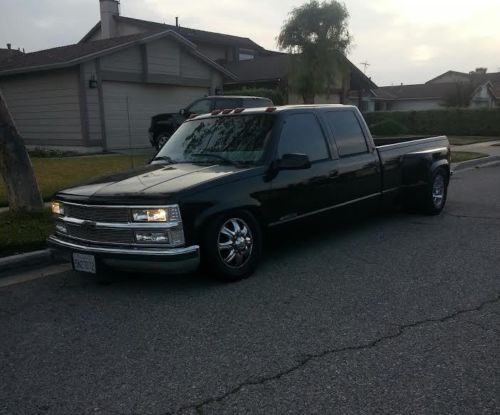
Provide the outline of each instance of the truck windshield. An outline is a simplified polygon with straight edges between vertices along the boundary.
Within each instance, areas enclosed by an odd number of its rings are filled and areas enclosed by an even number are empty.
[[[172,136],[160,151],[155,159],[160,160],[166,160],[171,163],[186,163],[190,162],[197,163],[210,162],[240,164],[258,164],[262,160],[267,143],[270,137],[275,117],[270,114],[253,114],[251,115],[240,115],[224,116],[186,121]]]

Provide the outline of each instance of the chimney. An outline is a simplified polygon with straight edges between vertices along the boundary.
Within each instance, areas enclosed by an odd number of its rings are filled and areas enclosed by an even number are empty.
[[[175,17],[176,27],[179,27],[179,17]]]
[[[116,24],[115,17],[120,15],[120,2],[117,0],[100,0],[101,30],[101,38],[104,39],[112,38],[117,36]]]
[[[11,43],[7,43],[7,49],[10,50],[11,50],[12,46]]]

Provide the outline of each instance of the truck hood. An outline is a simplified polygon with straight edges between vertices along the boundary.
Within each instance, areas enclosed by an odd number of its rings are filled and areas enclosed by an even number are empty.
[[[217,164],[205,165],[186,163],[169,165],[161,164],[153,164],[137,169],[94,180],[94,181],[61,191],[58,196],[74,197],[89,201],[93,199],[132,199],[139,197],[168,196],[196,186],[247,170],[249,168],[240,168],[235,166]]]

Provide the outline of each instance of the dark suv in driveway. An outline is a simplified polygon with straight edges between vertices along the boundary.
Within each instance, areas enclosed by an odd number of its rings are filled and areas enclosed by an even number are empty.
[[[198,115],[212,112],[213,110],[220,109],[252,108],[273,106],[273,102],[269,98],[248,96],[208,96],[197,100],[177,113],[168,113],[158,114],[152,117],[149,135],[152,146],[160,150],[163,146],[184,121],[192,115]]]

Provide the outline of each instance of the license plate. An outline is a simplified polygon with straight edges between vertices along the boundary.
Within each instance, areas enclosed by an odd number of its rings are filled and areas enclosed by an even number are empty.
[[[87,273],[96,274],[96,264],[95,257],[92,255],[73,253],[73,266],[75,271],[83,272]]]

